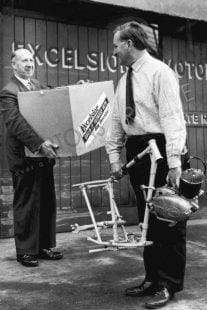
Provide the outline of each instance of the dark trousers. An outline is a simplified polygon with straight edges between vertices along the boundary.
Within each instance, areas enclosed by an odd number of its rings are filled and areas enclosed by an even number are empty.
[[[150,214],[147,240],[154,241],[153,245],[145,247],[143,252],[144,264],[146,272],[146,280],[154,282],[158,285],[163,285],[168,288],[169,291],[174,292],[182,290],[183,288],[184,277],[186,261],[186,222],[180,222],[170,228],[169,223],[159,220],[152,214]],[[166,184],[166,178],[168,170],[165,147],[165,139],[163,134],[144,135],[131,137],[126,142],[127,161],[129,161],[137,154],[144,150],[148,145],[148,141],[152,138],[156,140],[159,149],[164,159],[158,166],[155,181],[155,187],[159,187]],[[145,205],[143,194],[140,188],[140,184],[148,185],[151,164],[149,155],[147,155],[139,162],[132,167],[129,172],[130,180],[136,196],[138,209],[139,221],[142,222],[143,220]]]
[[[14,231],[16,250],[17,254],[24,254],[37,255],[40,249],[46,248],[55,247],[56,233],[55,229],[56,227],[56,201],[54,185],[53,168],[53,164],[50,164],[48,160],[36,161],[30,160],[30,164],[25,169],[12,172],[14,191],[13,211],[14,217]]]

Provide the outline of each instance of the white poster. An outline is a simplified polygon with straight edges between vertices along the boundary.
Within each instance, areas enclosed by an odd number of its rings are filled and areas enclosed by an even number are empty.
[[[89,112],[87,116],[82,122],[78,128],[81,135],[82,139],[86,146],[89,146],[94,139],[98,134],[104,123],[107,119],[110,113],[109,102],[109,100],[104,92],[103,92],[94,106]]]

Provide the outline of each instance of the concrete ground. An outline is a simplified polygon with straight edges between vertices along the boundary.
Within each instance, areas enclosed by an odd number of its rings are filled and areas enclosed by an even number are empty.
[[[0,310],[104,310],[136,310],[143,309],[146,298],[128,297],[124,295],[124,290],[129,286],[135,285],[142,280],[144,273],[142,257],[142,248],[117,251],[109,251],[89,254],[88,250],[97,247],[86,239],[87,236],[93,236],[93,231],[86,231],[78,234],[71,233],[61,233],[57,234],[57,244],[59,249],[63,250],[64,254],[64,259],[54,262],[41,260],[39,267],[33,268],[27,268],[16,262],[15,257],[14,243],[13,239],[0,239]],[[194,220],[188,222],[187,265],[185,283],[185,290],[177,294],[175,299],[162,309],[169,310],[207,310],[207,296],[206,292],[207,284],[207,220]],[[136,231],[137,227],[129,226],[126,231]],[[104,233],[108,239],[109,231]]]

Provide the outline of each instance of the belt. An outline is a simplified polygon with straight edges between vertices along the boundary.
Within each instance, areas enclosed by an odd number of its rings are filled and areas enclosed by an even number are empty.
[[[25,161],[23,166],[16,169],[14,170],[16,171],[12,171],[16,176],[26,174],[24,173],[28,173],[34,170],[40,169],[46,167],[50,167],[54,166],[55,162],[55,160],[54,159],[46,158],[33,158],[27,157],[26,156]]]
[[[55,163],[55,160],[50,158],[44,157],[26,157],[26,163],[31,164],[42,166],[50,165]]]
[[[127,137],[127,143],[128,141],[130,142],[134,142],[138,141],[139,142],[143,142],[141,141],[145,142],[149,141],[151,139],[162,139],[164,138],[164,134],[160,133],[147,133],[149,134],[137,135],[132,135]]]
[[[137,143],[139,144],[143,144],[147,146],[147,142],[152,139],[153,139],[164,142],[165,144],[165,138],[164,134],[160,133],[149,133],[149,134],[133,136],[128,136],[126,141],[126,145],[129,144]]]

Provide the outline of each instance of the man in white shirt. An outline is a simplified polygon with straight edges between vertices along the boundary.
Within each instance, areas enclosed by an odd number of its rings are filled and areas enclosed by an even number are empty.
[[[174,73],[167,65],[151,56],[147,51],[148,43],[146,34],[137,22],[132,21],[116,28],[114,32],[114,55],[118,56],[121,64],[128,67],[128,71],[121,78],[117,87],[112,114],[112,119],[107,139],[106,148],[110,162],[112,175],[116,178],[121,177],[121,166],[120,155],[125,142],[127,161],[131,160],[138,153],[145,149],[150,139],[155,139],[164,160],[158,167],[155,183],[156,187],[163,186],[167,179],[173,187],[178,187],[181,174],[181,155],[186,139],[186,130],[179,90],[179,84]],[[154,245],[145,247],[143,256],[146,273],[145,280],[139,285],[126,290],[127,295],[140,297],[141,296],[152,295],[151,299],[145,304],[146,308],[158,308],[167,304],[175,292],[182,290],[183,286],[186,258],[186,223],[182,222],[172,227],[150,215],[148,235],[148,240],[154,241]],[[139,185],[148,184],[150,164],[151,159],[147,158],[129,170],[130,180],[137,198],[139,221],[143,221],[145,201]]]

